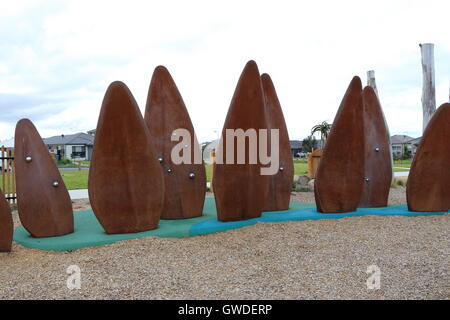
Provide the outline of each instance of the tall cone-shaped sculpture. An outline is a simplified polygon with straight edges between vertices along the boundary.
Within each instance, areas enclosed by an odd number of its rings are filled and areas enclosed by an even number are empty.
[[[147,100],[145,116],[145,121],[150,133],[151,141],[163,172],[165,187],[164,204],[161,219],[178,219],[198,217],[202,215],[206,189],[206,176],[200,147],[195,135],[194,129],[186,107],[174,81],[166,68],[159,65],[154,71],[150,85]],[[172,151],[174,151],[174,156],[180,159],[172,159]]]
[[[279,163],[277,172],[273,175],[269,175],[269,188],[267,196],[265,199],[264,211],[271,211],[288,210],[290,201],[294,169],[291,150],[287,128],[279,100],[271,78],[268,74],[262,74],[261,79],[265,100],[267,124],[269,130],[278,129],[278,139],[273,146],[278,147],[278,155]],[[268,144],[271,155],[277,157],[276,152],[270,148],[271,144]]]
[[[150,136],[137,104],[129,89],[121,82],[113,82],[106,91],[98,122],[89,176],[89,196],[92,208],[100,223],[108,234],[125,233],[132,233],[155,229],[158,225],[163,205],[164,187],[161,169],[150,141]]]
[[[378,97],[373,88],[368,86],[364,88],[363,92],[364,138],[365,149],[364,154],[364,181],[362,194],[359,207],[382,207],[387,206],[390,187],[392,179],[392,166],[389,131],[385,119]]]
[[[429,122],[425,130],[415,156],[412,163],[407,183],[407,200],[409,211],[429,212],[448,211],[450,208],[450,104],[446,103],[439,107]]]
[[[10,252],[12,247],[13,229],[13,222],[10,207],[3,194],[0,189],[0,252]]]
[[[216,159],[217,163],[214,167],[213,185],[218,217],[219,221],[232,221],[249,219],[259,217],[264,208],[264,199],[267,195],[268,189],[268,175],[262,175],[261,169],[264,167],[260,162],[257,155],[258,129],[267,129],[263,91],[257,64],[253,61],[248,61],[239,79],[224,125]],[[250,138],[245,139],[245,145],[242,149],[238,148],[239,141],[233,137],[231,132],[230,139],[227,138],[226,130],[239,130],[249,133]],[[234,141],[234,146],[230,144]]]
[[[330,131],[317,172],[315,182],[315,198],[318,211],[325,213],[331,213],[355,211],[359,203],[361,198],[364,179],[364,135],[363,118],[362,85],[359,77],[354,77],[351,82],[344,96]]]
[[[31,121],[27,119],[22,119],[17,123],[15,133],[15,154],[16,186],[19,217],[24,228],[34,237],[49,237],[63,235],[74,232],[74,224],[71,200],[69,194],[55,163],[43,141],[35,127]]]

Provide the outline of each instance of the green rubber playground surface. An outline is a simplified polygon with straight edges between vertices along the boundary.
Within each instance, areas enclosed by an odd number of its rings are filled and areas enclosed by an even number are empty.
[[[325,219],[337,219],[347,217],[370,215],[385,215],[410,216],[441,215],[449,212],[410,212],[405,205],[399,205],[382,208],[365,208],[349,213],[324,214],[317,212],[314,204],[301,203],[295,202],[291,203],[289,211],[264,212],[261,217],[248,220],[232,222],[221,222],[217,220],[215,202],[213,198],[205,198],[204,215],[197,218],[178,220],[161,220],[157,229],[139,233],[121,234],[110,235],[106,234],[92,211],[88,210],[74,212],[75,233],[57,237],[43,238],[34,238],[22,227],[16,228],[14,232],[14,241],[28,248],[55,251],[71,251],[83,248],[100,246],[114,243],[118,241],[133,239],[151,236],[171,238],[178,238],[208,234],[241,228],[263,222],[278,222]]]

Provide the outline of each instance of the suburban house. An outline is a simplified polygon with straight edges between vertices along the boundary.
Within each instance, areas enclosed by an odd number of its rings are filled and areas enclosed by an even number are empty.
[[[414,152],[412,144],[410,142],[413,140],[417,140],[407,135],[393,135],[395,136],[391,136],[391,141],[392,153],[395,155],[400,156],[404,154],[405,148],[405,147],[413,154],[415,153]]]
[[[293,157],[299,157],[303,150],[302,147],[302,141],[296,140],[290,140],[291,153]]]
[[[422,137],[418,137],[418,138],[413,139],[409,141],[410,146],[411,144],[412,155],[415,155],[418,147],[420,143]]]
[[[96,130],[97,129],[94,129],[87,131],[87,135],[88,134],[92,136],[95,136]]]
[[[44,143],[47,145],[50,152],[55,154],[57,159],[66,158],[72,160],[91,160],[94,141],[94,136],[86,133],[75,133],[77,134],[66,135],[62,134],[62,135],[46,138],[43,139]]]

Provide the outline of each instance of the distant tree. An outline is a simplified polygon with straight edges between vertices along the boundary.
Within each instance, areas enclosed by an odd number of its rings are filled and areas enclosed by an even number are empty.
[[[323,142],[322,146],[324,146],[327,138],[331,129],[331,124],[330,124],[326,121],[324,121],[312,127],[311,131],[311,135],[313,135],[318,132],[320,133],[320,137]]]
[[[310,135],[302,141],[302,147],[304,152],[312,152],[314,148],[315,149],[317,148],[317,144],[318,144],[316,139],[314,136]]]
[[[404,145],[403,156],[402,154],[402,159],[405,160],[411,159],[412,155],[412,154],[411,150],[406,146],[408,145]]]

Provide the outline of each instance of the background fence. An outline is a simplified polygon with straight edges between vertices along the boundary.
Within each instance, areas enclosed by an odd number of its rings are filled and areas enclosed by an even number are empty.
[[[0,150],[0,188],[4,194],[8,202],[12,204],[16,203],[17,198],[16,191],[15,171],[14,156],[14,148],[7,148],[1,145]]]

